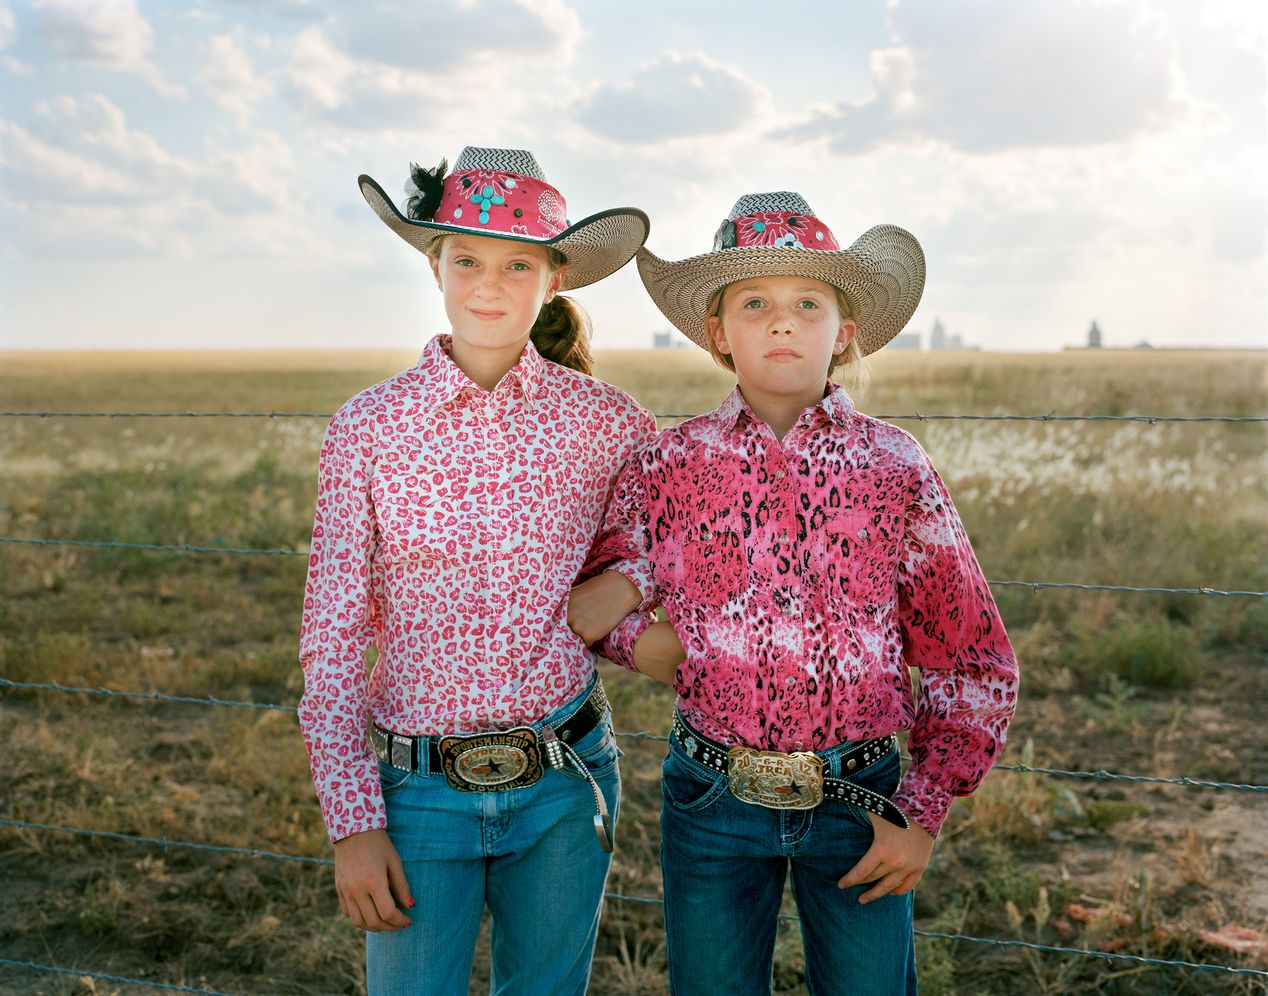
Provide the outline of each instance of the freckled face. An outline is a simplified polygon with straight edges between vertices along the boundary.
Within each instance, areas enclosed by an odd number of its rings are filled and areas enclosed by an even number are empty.
[[[455,339],[474,349],[499,351],[522,349],[542,305],[554,297],[562,284],[567,267],[551,269],[547,247],[515,241],[463,234],[444,237],[439,259],[428,257],[438,285],[443,292],[445,308]]]
[[[726,288],[720,315],[707,319],[707,328],[722,354],[732,357],[740,384],[747,397],[756,392],[771,397],[810,397],[811,402],[821,396],[832,355],[844,352],[856,330],[855,322],[841,317],[833,287],[824,282],[799,276],[765,276],[737,282]]]

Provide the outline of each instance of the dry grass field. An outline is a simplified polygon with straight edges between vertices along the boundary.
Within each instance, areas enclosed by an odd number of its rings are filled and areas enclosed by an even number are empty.
[[[1265,794],[995,771],[975,798],[957,803],[916,901],[919,929],[1247,968],[1268,969],[1264,954],[1232,952],[1215,931],[1268,925]],[[1264,424],[1095,422],[901,421],[925,446],[948,482],[989,579],[1267,591]],[[0,825],[0,957],[233,994],[363,993],[360,935],[339,917],[328,867]],[[1268,691],[1268,614],[1263,599],[996,587],[1023,669],[1023,693],[1004,762],[1268,785],[1263,707]],[[296,653],[304,558],[0,544],[0,677],[15,681],[294,705],[302,684]],[[293,714],[269,711],[0,688],[0,818],[321,858],[330,857]],[[321,418],[0,418],[0,536],[300,550],[308,543]],[[873,414],[1265,415],[1265,353],[1109,352],[1048,355],[880,355],[860,407]],[[347,396],[414,361],[400,354],[0,354],[0,411],[332,412]],[[1263,991],[1263,979],[922,937],[918,945],[924,994],[1246,994]],[[621,896],[656,897],[660,741],[623,739],[624,804],[610,889]],[[598,372],[662,414],[699,413],[721,400],[731,383],[698,352],[601,354]],[[605,911],[592,992],[628,996],[665,992],[660,913],[656,906],[613,899]],[[672,705],[665,690],[602,663],[620,731],[665,733]],[[0,967],[0,994],[148,993],[146,986]],[[774,985],[779,994],[805,993],[796,921],[781,927]]]

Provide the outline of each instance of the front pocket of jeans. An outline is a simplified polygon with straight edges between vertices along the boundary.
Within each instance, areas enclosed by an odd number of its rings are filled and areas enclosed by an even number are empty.
[[[847,780],[852,784],[889,799],[893,796],[900,782],[901,772],[898,750],[895,748],[875,763]],[[845,803],[846,810],[862,825],[871,828],[872,823],[869,811],[859,806]]]
[[[609,721],[602,724],[603,733],[593,744],[576,751],[579,758],[592,773],[600,773],[614,765],[622,755],[616,743],[615,735]],[[581,741],[582,745],[589,739],[589,735]]]
[[[682,812],[699,812],[715,802],[729,788],[725,776],[697,772],[693,763],[677,758],[672,753],[666,757],[662,770],[662,788],[666,801]]]
[[[378,772],[382,792],[385,796],[405,785],[413,773],[395,768],[380,761],[378,765]]]
[[[877,794],[890,798],[898,788],[901,772],[897,748],[890,750],[885,756],[850,779],[852,783]]]

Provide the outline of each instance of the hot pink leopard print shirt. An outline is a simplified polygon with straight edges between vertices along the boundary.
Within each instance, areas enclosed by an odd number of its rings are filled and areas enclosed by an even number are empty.
[[[416,366],[355,396],[332,418],[321,449],[318,493],[303,613],[300,656],[306,683],[298,714],[330,839],[386,826],[377,768],[366,742],[367,715],[384,727],[408,735],[482,731],[536,721],[584,689],[594,672],[594,656],[566,625],[566,601],[595,535],[619,470],[631,452],[654,435],[655,418],[617,388],[542,359],[531,345],[492,393],[477,386],[448,358],[448,335],[429,342]],[[367,681],[365,652],[377,645],[379,661]]]
[[[782,751],[821,750],[842,742],[909,729],[912,762],[893,801],[915,821],[936,836],[954,797],[972,793],[1000,753],[1017,694],[1017,665],[1005,629],[953,504],[926,454],[908,432],[857,412],[844,389],[830,385],[824,401],[806,410],[781,442],[750,410],[737,389],[716,411],[663,431],[623,472],[586,571],[616,568],[637,583],[649,606],[660,600],[688,654],[676,677],[679,706],[689,723],[721,743]],[[607,655],[630,669],[633,642],[649,624],[646,613],[626,618],[603,646]],[[921,668],[919,702],[914,702],[908,666]]]

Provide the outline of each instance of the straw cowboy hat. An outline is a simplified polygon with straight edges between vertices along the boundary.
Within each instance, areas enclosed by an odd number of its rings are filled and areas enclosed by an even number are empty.
[[[739,199],[715,235],[712,252],[674,262],[663,260],[644,248],[638,252],[638,269],[647,291],[667,319],[696,344],[707,349],[706,315],[713,295],[732,282],[768,274],[812,277],[841,289],[850,303],[862,354],[874,353],[892,339],[911,318],[922,295],[926,265],[920,245],[910,233],[892,224],[870,228],[847,249],[841,249],[835,237],[799,194],[784,191],[746,194]]]
[[[574,289],[598,281],[624,266],[645,241],[651,225],[645,213],[635,208],[616,208],[593,214],[574,224],[567,220],[565,199],[558,189],[550,185],[532,153],[524,150],[465,147],[450,174],[445,175],[446,161],[431,171],[411,164],[411,181],[405,186],[408,199],[402,214],[377,182],[364,173],[358,179],[361,192],[375,213],[400,237],[419,251],[426,252],[433,242],[444,235],[463,233],[551,246],[567,257],[569,266],[561,289]]]

